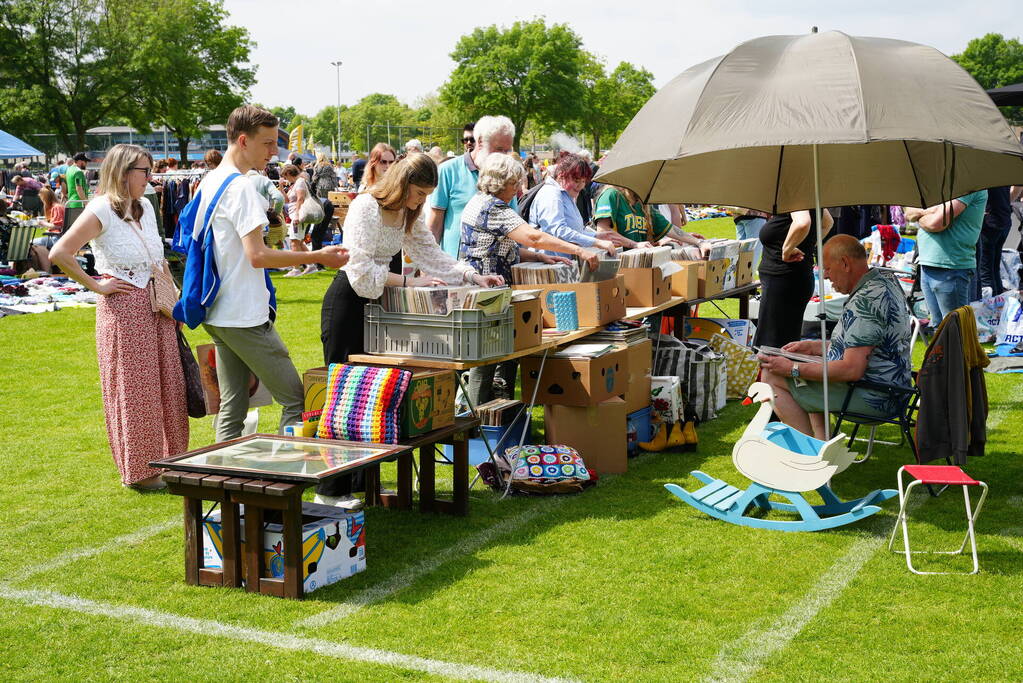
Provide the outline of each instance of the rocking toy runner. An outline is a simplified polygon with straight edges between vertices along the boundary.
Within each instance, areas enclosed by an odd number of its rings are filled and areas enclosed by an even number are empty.
[[[742,490],[699,471],[692,471],[692,475],[707,485],[692,493],[675,484],[664,485],[670,492],[688,504],[714,517],[733,524],[786,531],[814,531],[842,526],[874,514],[881,509],[875,504],[897,495],[894,489],[878,489],[857,500],[841,501],[827,484],[832,476],[846,469],[855,457],[842,443],[846,437],[841,433],[826,442],[815,439],[781,423],[769,422],[773,409],[774,393],[768,384],[757,382],[750,386],[744,406],[758,400],[762,406],[733,449],[732,458],[737,470],[753,482],[747,489]],[[751,506],[765,511],[778,510],[799,513],[801,520],[772,520],[745,516]],[[814,490],[822,497],[823,504],[811,505],[802,494]],[[787,499],[790,503],[770,501],[772,493]]]

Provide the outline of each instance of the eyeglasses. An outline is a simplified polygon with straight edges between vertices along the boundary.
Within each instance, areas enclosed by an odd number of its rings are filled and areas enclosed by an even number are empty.
[[[152,174],[152,169],[149,167],[133,167],[128,170],[135,171],[142,171],[149,178]]]

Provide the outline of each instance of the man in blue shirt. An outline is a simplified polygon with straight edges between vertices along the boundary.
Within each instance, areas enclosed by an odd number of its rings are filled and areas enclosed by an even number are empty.
[[[474,127],[475,146],[459,158],[441,165],[438,171],[438,186],[429,198],[429,205],[432,209],[427,219],[428,225],[445,252],[457,259],[461,234],[461,214],[466,204],[476,193],[480,166],[488,155],[494,153],[510,153],[513,148],[515,128],[510,119],[504,116],[483,116]],[[513,199],[510,206],[517,210],[517,201]]]
[[[970,302],[970,284],[976,268],[976,250],[988,197],[988,190],[980,190],[926,209],[905,207],[906,220],[918,222],[921,229],[918,235],[919,261],[921,265],[921,286],[930,316],[931,326],[936,328],[948,313]]]

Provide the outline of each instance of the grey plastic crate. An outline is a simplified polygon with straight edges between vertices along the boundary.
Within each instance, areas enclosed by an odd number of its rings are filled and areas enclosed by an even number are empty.
[[[506,312],[489,317],[479,310],[455,310],[445,315],[416,314],[387,312],[378,304],[367,304],[365,308],[364,343],[366,352],[371,354],[409,356],[460,361],[476,361],[506,355],[514,351],[513,326],[513,312],[510,306]]]

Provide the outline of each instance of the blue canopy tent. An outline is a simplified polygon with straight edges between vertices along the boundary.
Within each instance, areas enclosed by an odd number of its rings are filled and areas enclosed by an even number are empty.
[[[24,158],[29,157],[44,156],[44,153],[12,135],[0,130],[0,158]]]

